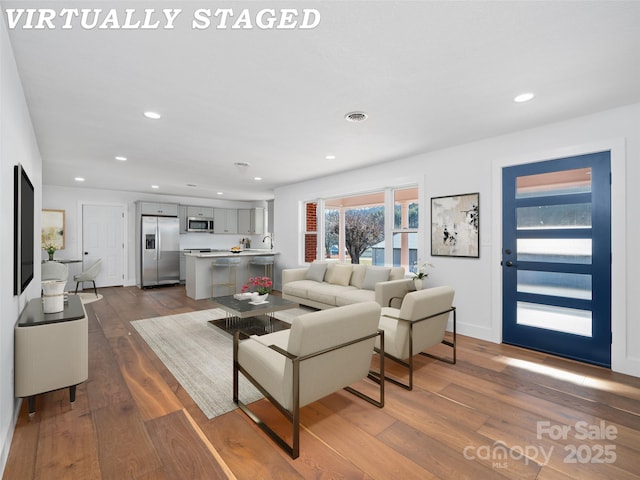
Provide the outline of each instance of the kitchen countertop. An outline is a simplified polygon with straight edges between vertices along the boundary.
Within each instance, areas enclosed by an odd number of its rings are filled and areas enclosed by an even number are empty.
[[[241,253],[233,253],[229,250],[219,251],[218,250],[209,252],[189,252],[185,251],[184,254],[186,256],[190,256],[200,258],[220,257],[237,256],[248,256],[271,255],[277,255],[279,252],[268,249],[247,249],[239,251]]]
[[[185,281],[186,293],[188,297],[198,300],[212,297],[214,281],[219,284],[229,283],[228,272],[224,269],[212,269],[212,264],[218,258],[237,258],[236,275],[234,275],[236,283],[235,288],[230,288],[228,293],[238,292],[251,275],[251,263],[260,257],[277,256],[279,252],[268,249],[246,249],[237,254],[227,250],[222,251],[200,252],[184,253],[186,264]]]

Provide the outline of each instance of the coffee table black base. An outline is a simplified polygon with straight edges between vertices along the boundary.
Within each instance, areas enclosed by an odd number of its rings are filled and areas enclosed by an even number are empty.
[[[210,324],[228,333],[233,336],[236,331],[240,330],[250,335],[262,335],[288,329],[290,328],[290,324],[275,318],[265,315],[245,318],[229,317],[209,321]]]

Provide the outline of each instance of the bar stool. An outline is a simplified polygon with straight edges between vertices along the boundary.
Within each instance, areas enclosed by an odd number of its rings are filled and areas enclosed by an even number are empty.
[[[240,263],[240,259],[231,257],[223,257],[215,259],[212,263],[212,297],[216,297],[216,292],[215,294],[216,287],[223,287],[227,289],[227,295],[236,293],[237,271],[237,267]],[[226,282],[216,282],[216,268],[221,269],[226,269]]]
[[[273,281],[273,269],[275,260],[275,256],[270,255],[268,256],[255,256],[249,263],[249,270],[253,266],[258,266],[263,268],[263,276],[271,278]],[[251,270],[249,274],[251,277]]]

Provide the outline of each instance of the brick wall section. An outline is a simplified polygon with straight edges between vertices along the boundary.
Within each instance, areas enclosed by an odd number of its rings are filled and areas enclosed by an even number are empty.
[[[317,234],[305,234],[305,262],[312,262],[316,260],[317,244]]]
[[[305,234],[305,249],[304,254],[305,262],[312,262],[316,260],[317,248],[317,234]],[[317,203],[306,203],[306,223],[305,227],[307,232],[317,232],[317,214],[316,216],[317,207]]]
[[[317,205],[316,203],[306,203],[306,232],[313,232],[317,231],[317,219],[316,215]]]

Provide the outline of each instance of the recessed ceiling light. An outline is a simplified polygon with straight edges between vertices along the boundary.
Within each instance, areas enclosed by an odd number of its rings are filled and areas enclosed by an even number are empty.
[[[223,192],[217,192],[217,195],[223,195]]]
[[[336,156],[334,155],[328,155],[324,158],[327,160],[332,160],[336,159]]]
[[[153,189],[157,189],[160,187],[157,185],[151,185],[151,188]]]
[[[144,111],[144,116],[150,119],[160,119],[161,117],[162,116],[158,113],[151,111],[146,111],[145,113]]]
[[[261,181],[262,179],[262,177],[254,177],[254,180],[257,181]]]
[[[85,180],[85,178],[81,177],[75,177],[74,180],[78,182],[84,182]]]
[[[122,156],[116,156],[115,159],[119,161],[126,161],[127,159],[126,157]]]
[[[521,103],[526,102],[532,100],[535,96],[533,93],[529,92],[528,93],[524,93],[516,96],[513,100],[514,102]]]
[[[355,122],[353,123],[361,122],[367,119],[368,115],[364,112],[359,111],[356,111],[345,114],[345,119],[350,122]]]

